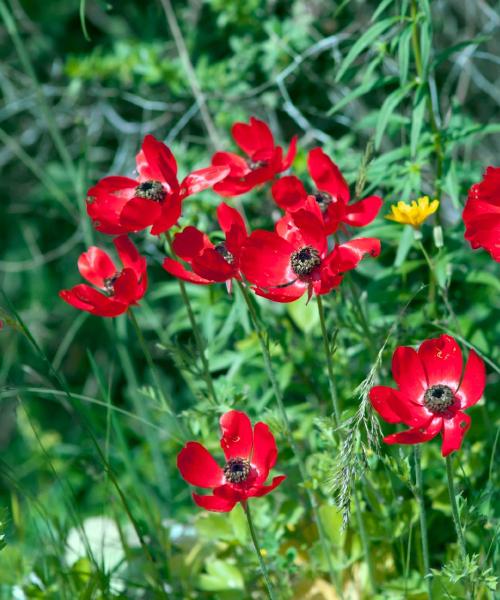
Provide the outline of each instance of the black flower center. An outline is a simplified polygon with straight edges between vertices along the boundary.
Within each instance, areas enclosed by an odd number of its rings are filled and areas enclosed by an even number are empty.
[[[262,160],[254,161],[251,159],[246,159],[246,162],[248,166],[252,171],[261,168],[268,166],[268,161],[266,160]]]
[[[110,295],[114,295],[114,287],[117,280],[120,276],[121,275],[121,271],[116,271],[112,276],[105,278],[104,279],[104,288],[106,292]]]
[[[241,483],[247,480],[250,473],[250,464],[248,460],[243,458],[238,457],[236,458],[231,458],[226,464],[224,468],[224,475],[227,481],[231,483]]]
[[[322,211],[324,212],[333,201],[333,200],[332,196],[328,193],[323,191],[317,191],[313,194],[317,203]]]
[[[225,243],[220,243],[215,246],[215,250],[228,264],[232,265],[234,262],[234,257],[232,253],[228,250]]]
[[[311,246],[306,246],[292,253],[290,260],[290,264],[295,274],[299,276],[303,276],[310,275],[314,269],[320,265],[321,261],[318,250],[317,250]]]
[[[439,384],[431,387],[425,392],[423,404],[427,408],[432,412],[438,414],[446,413],[449,408],[455,403],[455,397],[451,388],[446,385]]]
[[[165,191],[160,181],[154,180],[148,180],[139,184],[135,189],[134,193],[136,197],[144,198],[158,202],[162,202],[165,197]]]

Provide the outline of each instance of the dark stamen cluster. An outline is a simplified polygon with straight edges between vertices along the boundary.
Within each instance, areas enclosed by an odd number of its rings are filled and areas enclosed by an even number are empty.
[[[261,168],[268,166],[268,161],[264,160],[253,161],[252,159],[246,159],[247,164],[248,166],[252,171]]]
[[[314,269],[320,265],[321,261],[318,251],[311,246],[306,246],[292,253],[290,260],[290,264],[295,274],[299,276],[303,276],[310,275]]]
[[[104,279],[104,287],[106,292],[110,295],[114,294],[114,286],[117,280],[120,276],[122,272],[115,272],[112,276],[105,278]]]
[[[231,483],[241,483],[247,480],[250,473],[250,465],[249,461],[243,458],[236,457],[238,458],[231,458],[226,464],[224,468],[224,475],[227,481]]]
[[[425,407],[429,409],[432,413],[441,414],[446,413],[449,408],[455,403],[455,397],[451,388],[446,385],[440,384],[439,385],[435,385],[429,388],[425,393],[423,402]]]
[[[319,206],[322,211],[325,211],[332,202],[333,200],[332,196],[328,193],[323,191],[316,191],[318,192],[314,193],[314,197]]]
[[[227,263],[231,265],[234,263],[234,257],[232,253],[228,250],[225,244],[226,243],[220,243],[215,246],[215,251],[222,256]]]
[[[136,197],[144,198],[158,202],[162,202],[165,197],[165,191],[160,181],[154,180],[148,180],[139,184],[135,189],[134,193]]]

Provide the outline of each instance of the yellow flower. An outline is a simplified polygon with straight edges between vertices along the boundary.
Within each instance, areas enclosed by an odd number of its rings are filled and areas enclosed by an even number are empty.
[[[435,199],[431,202],[429,202],[429,196],[423,196],[416,201],[412,201],[410,205],[402,201],[400,201],[391,207],[392,213],[386,216],[387,219],[395,221],[402,224],[409,224],[417,230],[423,222],[439,208],[439,200]]]

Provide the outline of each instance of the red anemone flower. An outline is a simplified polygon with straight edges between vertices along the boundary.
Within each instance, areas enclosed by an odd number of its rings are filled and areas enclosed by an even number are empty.
[[[308,195],[301,181],[296,176],[285,176],[273,184],[272,191],[273,197],[278,205],[289,213],[305,207],[312,201],[318,204],[322,215],[327,235],[334,233],[341,224],[356,227],[364,226],[372,222],[377,215],[382,205],[382,199],[378,196],[371,196],[349,205],[350,194],[348,185],[336,164],[319,148],[313,148],[308,155],[308,171],[317,188]]]
[[[470,427],[471,419],[463,410],[476,404],[481,397],[485,386],[486,379],[484,363],[472,349],[463,372],[462,352],[456,341],[446,334],[436,338],[425,340],[417,351],[410,347],[398,347],[393,355],[392,372],[399,389],[382,386],[376,386],[370,390],[370,400],[373,406],[386,422],[393,423],[403,423],[412,428],[385,437],[384,441],[389,444],[412,444],[425,442],[442,433],[442,455],[446,456],[460,448],[465,434]]]
[[[500,167],[489,166],[487,169],[481,182],[471,186],[463,213],[463,218],[466,228],[465,237],[474,249],[481,247],[488,251],[495,261],[500,262]]]
[[[244,222],[238,211],[222,202],[217,209],[217,215],[220,226],[225,235],[225,241],[215,245],[209,240],[208,236],[196,228],[189,226],[175,236],[173,243],[174,252],[183,260],[191,266],[191,271],[187,270],[180,262],[167,257],[163,263],[164,270],[174,276],[194,284],[209,284],[226,281],[230,292],[232,278],[240,279],[239,265],[241,249],[248,236]]]
[[[327,236],[319,216],[309,210],[301,209],[285,216],[276,224],[275,232],[256,230],[249,237],[243,248],[240,261],[241,271],[249,282],[257,286],[255,290],[257,294],[278,302],[292,302],[307,292],[309,297],[314,293],[319,295],[328,293],[342,282],[344,272],[355,269],[366,253],[376,256],[380,253],[380,240],[373,238],[361,238],[337,245],[329,253]]]
[[[119,176],[110,176],[102,179],[88,191],[87,211],[98,231],[112,235],[139,231],[152,225],[151,233],[157,235],[167,230],[176,223],[181,213],[182,200],[188,196],[209,188],[226,176],[229,171],[228,167],[212,166],[192,172],[179,184],[177,177],[177,164],[174,156],[168,147],[150,135],[146,135],[136,159],[138,175],[137,179]]]
[[[123,265],[122,271],[117,268],[107,253],[96,247],[91,247],[81,255],[78,261],[78,268],[82,277],[102,291],[100,291],[86,284],[79,284],[68,290],[60,291],[59,296],[69,304],[78,309],[83,310],[95,315],[107,317],[115,317],[127,311],[130,306],[135,304],[144,296],[147,286],[146,260],[139,253],[131,241],[125,235],[112,240]]]
[[[245,503],[249,497],[259,497],[269,493],[282,483],[286,476],[276,476],[268,486],[264,484],[277,459],[277,449],[274,437],[267,425],[261,422],[256,423],[253,429],[249,417],[243,412],[232,410],[223,415],[220,420],[222,435],[220,443],[226,459],[225,465],[221,468],[204,446],[196,442],[188,442],[178,455],[177,465],[183,478],[191,485],[213,490],[213,495],[192,494],[194,500],[197,505],[210,511],[223,512],[230,512],[238,502]]]
[[[297,137],[293,137],[287,154],[283,158],[283,150],[280,146],[276,146],[272,133],[268,126],[261,120],[251,117],[250,124],[240,123],[235,123],[232,128],[232,134],[236,143],[247,156],[245,158],[230,152],[216,152],[212,159],[212,165],[229,167],[229,174],[225,178],[214,186],[214,191],[223,196],[235,196],[243,194],[257,186],[271,180],[279,173],[289,168],[295,158]]]

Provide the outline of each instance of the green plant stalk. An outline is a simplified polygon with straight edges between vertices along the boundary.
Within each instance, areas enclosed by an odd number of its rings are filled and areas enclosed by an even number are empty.
[[[177,279],[182,299],[186,308],[198,351],[202,364],[205,381],[214,405],[218,406],[218,399],[209,366],[208,360],[206,356],[206,348],[197,322],[191,304],[189,297],[187,293],[185,284],[181,279]],[[170,251],[174,254],[170,232],[166,231],[165,235]]]
[[[368,568],[368,574],[372,592],[376,592],[377,587],[376,579],[375,581],[373,562],[371,556],[369,539],[362,516],[361,508],[358,496],[358,492],[355,487],[353,490],[353,495],[358,525],[363,551]]]
[[[256,554],[257,555],[260,567],[266,586],[270,600],[277,600],[277,596],[272,585],[267,567],[263,558],[261,550],[258,541],[254,526],[248,501],[242,502],[242,503],[242,504],[247,520],[251,537]]]
[[[434,135],[434,151],[436,158],[435,196],[439,201],[441,197],[442,184],[441,180],[442,176],[444,159],[444,152],[441,133],[435,114],[429,85],[424,70],[420,45],[420,33],[418,23],[418,0],[412,0],[411,5],[412,33],[412,44],[414,55],[417,74],[422,83],[425,83],[427,102],[431,128]]]
[[[343,597],[340,578],[336,574],[332,562],[330,549],[326,533],[321,518],[316,498],[307,484],[307,475],[306,468],[292,434],[291,427],[286,411],[281,390],[275,375],[269,350],[264,334],[260,326],[256,311],[246,287],[241,282],[237,282],[242,293],[249,311],[253,325],[258,337],[264,361],[265,368],[275,396],[280,414],[285,426],[285,432],[288,442],[297,461],[299,470],[318,531],[319,536],[324,556],[327,562],[329,574],[331,581],[335,586],[339,597]]]
[[[422,551],[424,566],[424,576],[427,582],[429,600],[432,600],[433,596],[432,591],[432,583],[430,567],[429,554],[426,513],[424,495],[421,462],[421,447],[415,444],[414,449],[415,472],[416,482],[416,490],[419,507],[419,514],[421,534]]]
[[[317,305],[321,328],[324,348],[327,366],[329,383],[330,394],[332,403],[335,426],[338,428],[341,422],[339,405],[337,391],[336,391],[332,357],[326,326],[325,316],[323,304],[321,296],[317,294]]]
[[[445,459],[446,465],[447,481],[453,520],[457,536],[458,543],[462,560],[465,564],[467,557],[467,552],[466,543],[460,519],[458,507],[456,500],[456,493],[454,483],[454,476],[453,471],[452,458],[448,455]],[[467,599],[472,599],[470,580],[467,576],[466,586]]]

